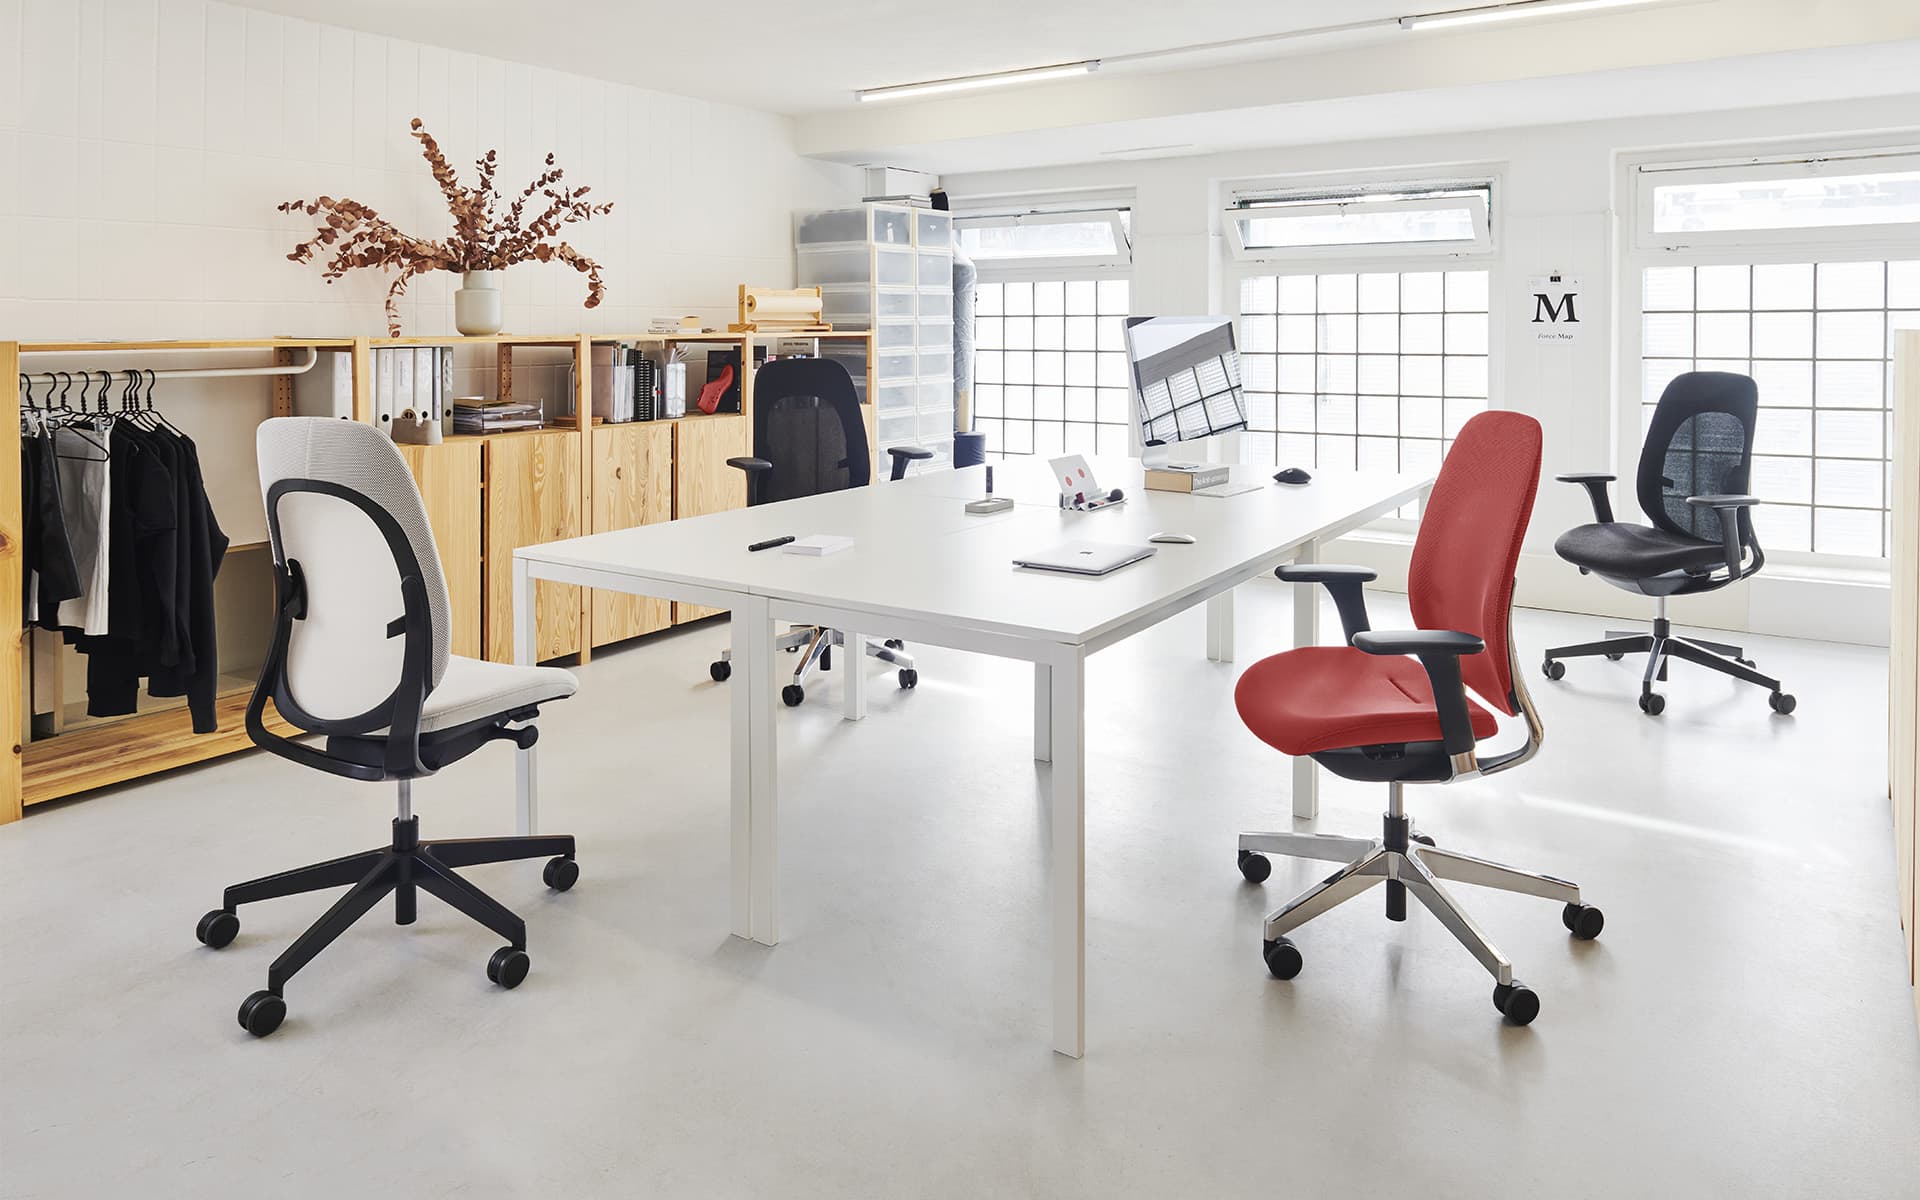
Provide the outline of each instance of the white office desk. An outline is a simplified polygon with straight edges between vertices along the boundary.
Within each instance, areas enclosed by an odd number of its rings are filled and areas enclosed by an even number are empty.
[[[1236,478],[1260,482],[1261,490],[1223,499],[1143,490],[1137,460],[1096,461],[1101,484],[1126,490],[1125,504],[1089,513],[1061,510],[1044,460],[995,463],[996,491],[1018,501],[1008,512],[978,517],[963,512],[963,500],[981,495],[984,470],[940,471],[871,487],[523,548],[515,553],[515,660],[533,660],[533,585],[538,578],[730,609],[733,663],[732,848],[732,931],[770,945],[778,940],[777,690],[772,661],[776,619],[827,625],[846,634],[848,653],[842,679],[846,717],[864,717],[866,680],[859,636],[895,637],[1034,663],[1035,758],[1051,763],[1054,1049],[1077,1058],[1084,1048],[1084,921],[1085,664],[1087,656],[1204,600],[1209,603],[1208,654],[1222,661],[1232,659],[1232,588],[1287,561],[1315,561],[1320,544],[1394,510],[1431,487],[1431,476],[1319,472],[1305,488],[1273,485],[1270,469],[1236,468]],[[1017,569],[1011,559],[1070,539],[1142,543],[1156,530],[1190,533],[1195,545],[1162,544],[1156,556],[1099,579]],[[840,554],[813,558],[745,548],[768,537],[847,534],[856,544]],[[535,758],[520,756],[520,830],[531,833],[537,817]],[[1304,586],[1295,604],[1295,643],[1316,642],[1318,594]],[[1294,774],[1295,812],[1310,817],[1316,808],[1313,763],[1301,758]]]

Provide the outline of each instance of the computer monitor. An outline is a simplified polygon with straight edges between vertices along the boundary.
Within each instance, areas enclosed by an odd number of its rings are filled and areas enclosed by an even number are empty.
[[[1222,316],[1154,316],[1126,318],[1126,336],[1134,383],[1133,423],[1145,460],[1151,465],[1168,461],[1174,444],[1191,443],[1247,429],[1248,420],[1233,321]]]

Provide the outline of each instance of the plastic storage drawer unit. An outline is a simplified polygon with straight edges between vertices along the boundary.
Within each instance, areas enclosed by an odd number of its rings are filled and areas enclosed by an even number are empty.
[[[912,228],[909,214],[903,211],[878,208],[851,208],[804,214],[795,221],[795,242],[797,247],[837,244],[863,244],[869,242],[904,246],[912,244]]]

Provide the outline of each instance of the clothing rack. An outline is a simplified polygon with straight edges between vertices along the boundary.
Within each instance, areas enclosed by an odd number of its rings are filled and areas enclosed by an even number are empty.
[[[276,376],[296,376],[310,371],[318,362],[318,349],[313,346],[305,346],[306,357],[303,362],[271,366],[148,370],[140,372],[150,380],[159,379],[218,378]],[[60,376],[75,377],[86,373],[62,372],[22,373],[18,376],[24,382],[33,379],[43,379],[50,385],[59,384]],[[21,349],[20,355],[70,353],[63,348],[59,350],[47,349]],[[202,350],[196,346],[152,347],[148,349]]]

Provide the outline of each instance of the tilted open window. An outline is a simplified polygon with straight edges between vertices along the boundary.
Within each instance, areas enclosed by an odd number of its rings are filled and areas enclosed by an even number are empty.
[[[1225,228],[1233,257],[1243,260],[1325,257],[1376,257],[1459,256],[1489,253],[1493,247],[1491,231],[1491,182],[1477,182],[1322,191],[1240,195],[1225,214]]]
[[[1120,208],[1082,211],[1032,212],[958,217],[954,222],[962,249],[984,272],[996,267],[1021,270],[1125,268],[1131,265],[1131,248],[1128,232],[1128,213]]]

